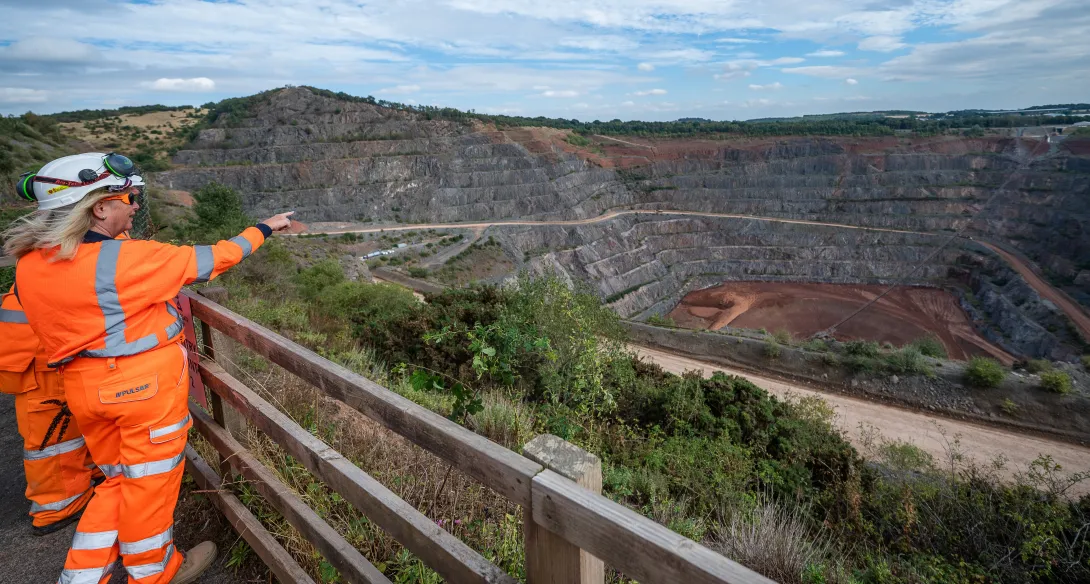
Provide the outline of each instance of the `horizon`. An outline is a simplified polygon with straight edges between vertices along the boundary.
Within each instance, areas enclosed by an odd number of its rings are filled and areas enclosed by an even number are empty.
[[[673,121],[682,118],[737,120],[896,110],[939,112],[968,109],[1017,110],[1036,104],[1090,102],[1090,79],[1085,73],[1090,41],[1079,33],[1090,28],[1090,14],[1075,0],[958,2],[833,0],[800,7],[788,3],[746,7],[713,0],[589,0],[538,5],[510,0],[420,0],[392,5],[328,0],[318,5],[293,0],[210,2],[194,0],[126,2],[46,0],[35,5],[2,0],[12,24],[0,36],[0,114],[41,113],[155,104],[193,106],[289,85],[306,85],[413,105],[431,105],[493,114],[589,120]],[[77,18],[84,24],[63,35],[55,24]]]

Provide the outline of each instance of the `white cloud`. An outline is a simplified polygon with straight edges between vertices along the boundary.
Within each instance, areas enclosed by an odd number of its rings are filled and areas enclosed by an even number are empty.
[[[783,88],[783,85],[779,82],[773,82],[775,83],[762,85],[758,84],[751,84],[747,87],[752,90],[762,91],[763,90],[778,90]]]
[[[653,89],[644,91],[638,91],[633,94],[639,96],[646,96],[653,95],[657,96],[662,95],[666,95],[668,90],[656,88],[657,89]]]
[[[853,78],[848,78],[844,80],[847,85],[853,85],[853,86],[858,84],[857,80]]]
[[[189,79],[177,78],[161,78],[153,82],[144,83],[144,86],[155,91],[199,92],[211,91],[215,89],[215,81],[206,77],[198,77]]]
[[[899,36],[880,35],[868,37],[857,44],[860,50],[887,52],[898,50],[907,46]]]
[[[767,63],[773,65],[795,64],[800,63],[805,61],[805,58],[793,57],[779,57]]]
[[[638,64],[637,69],[641,71],[649,72],[655,70],[655,66],[650,63],[643,62]]]
[[[421,85],[410,84],[408,85],[399,85],[378,90],[377,93],[384,94],[408,94],[417,92],[421,90]]]
[[[635,102],[631,101],[625,101],[620,104],[621,106],[626,107],[631,107],[635,105]]]
[[[822,65],[824,66],[811,66],[784,68],[780,70],[785,73],[800,74],[810,76],[823,78],[840,79],[857,73],[861,70],[852,67],[832,66]]]
[[[38,62],[88,62],[100,58],[100,53],[94,46],[65,38],[53,38],[32,37],[19,40],[6,47],[0,48],[0,53],[4,60],[14,60],[19,59]]]
[[[577,91],[571,90],[547,90],[542,93],[543,96],[548,97],[552,97],[569,98],[576,97],[581,94]]]
[[[845,54],[843,51],[835,50],[820,50],[813,52],[809,53],[805,56],[812,57],[837,57],[842,56]]]
[[[0,87],[0,103],[15,104],[40,103],[47,101],[48,95],[48,91],[25,88],[5,87]]]

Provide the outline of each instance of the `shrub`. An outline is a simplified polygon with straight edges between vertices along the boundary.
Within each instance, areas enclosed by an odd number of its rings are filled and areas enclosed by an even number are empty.
[[[815,352],[825,352],[829,350],[828,344],[823,339],[812,339],[805,342],[801,345],[804,350]]]
[[[874,341],[867,341],[857,340],[844,343],[843,348],[844,352],[849,355],[862,357],[877,358],[880,353],[880,348],[878,343]]]
[[[771,359],[776,359],[780,357],[782,352],[780,344],[773,339],[769,339],[765,344],[764,348],[764,352],[767,357]]]
[[[1082,364],[1084,368],[1090,371],[1090,355],[1084,355],[1081,359]]]
[[[788,509],[773,502],[763,502],[754,510],[748,513],[734,512],[728,522],[717,531],[714,545],[721,553],[782,584],[804,584],[803,576],[829,561],[834,548],[822,534],[809,525],[806,508]],[[811,581],[825,582],[824,574],[820,573],[811,575]]]
[[[1038,374],[1053,370],[1052,363],[1044,359],[1032,359],[1026,364],[1025,368],[1029,373]]]
[[[917,350],[923,355],[934,358],[944,359],[948,357],[945,347],[941,341],[936,336],[925,336],[914,341],[909,345]]]
[[[1000,408],[1006,416],[1015,417],[1020,409],[1017,403],[1006,397],[1000,404]]]
[[[646,322],[650,325],[654,326],[675,327],[676,325],[672,318],[662,315],[654,314],[649,316]]]
[[[1040,387],[1050,392],[1063,395],[1070,394],[1073,390],[1073,386],[1071,378],[1067,373],[1060,371],[1048,371],[1040,375],[1041,380]]]
[[[890,372],[904,374],[930,374],[931,372],[921,353],[917,348],[911,346],[907,346],[887,355],[883,359],[886,367]]]
[[[992,388],[998,386],[1006,376],[1006,371],[1001,364],[992,359],[980,356],[971,358],[965,372],[965,380],[969,386],[981,388]]]
[[[784,329],[777,329],[772,335],[776,342],[783,345],[791,345],[794,343],[794,339],[792,335],[788,330]]]
[[[408,270],[409,275],[416,278],[425,278],[428,274],[428,270],[424,268],[418,267],[409,267]]]
[[[313,302],[326,288],[345,282],[345,277],[342,266],[336,259],[327,259],[299,272],[294,279],[299,294],[305,299]]]

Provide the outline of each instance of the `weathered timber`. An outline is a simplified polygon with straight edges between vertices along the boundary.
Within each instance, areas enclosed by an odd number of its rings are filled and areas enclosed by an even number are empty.
[[[545,470],[533,479],[533,520],[568,541],[600,558],[629,577],[645,583],[726,584],[775,584],[773,581],[606,498],[586,490],[553,471]]]
[[[327,485],[351,503],[449,582],[458,583],[497,583],[514,584],[515,580],[399,497],[339,453],[315,437],[214,363],[201,363],[201,374],[207,386],[238,410],[259,429],[280,445]]]
[[[602,561],[533,521],[531,509],[525,508],[524,533],[527,583],[532,584],[602,584],[605,578],[604,565]],[[556,436],[547,434],[537,436],[523,447],[523,455],[562,475],[592,493],[600,494],[602,489],[602,477],[601,462],[599,458]]]
[[[221,479],[215,472],[196,452],[190,445],[185,450],[187,470],[201,488],[207,491],[211,501],[225,516],[239,534],[270,569],[280,582],[314,584],[312,579],[295,561],[290,555],[235,496],[221,488]]]
[[[246,478],[269,503],[318,550],[347,583],[390,584],[389,580],[340,534],[328,524],[227,432],[198,407],[191,406],[190,411],[197,429],[216,449],[224,460],[239,474]]]
[[[183,291],[190,296],[194,315],[218,330],[317,387],[326,394],[347,404],[451,464],[513,502],[525,506],[531,502],[530,482],[541,466],[343,367],[324,359],[311,351],[229,310],[195,294]]]

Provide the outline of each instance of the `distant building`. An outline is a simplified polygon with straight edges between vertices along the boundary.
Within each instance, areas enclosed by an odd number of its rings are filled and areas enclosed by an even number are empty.
[[[1082,122],[1077,122],[1072,125],[1075,127],[1090,127],[1090,121],[1080,121]]]

